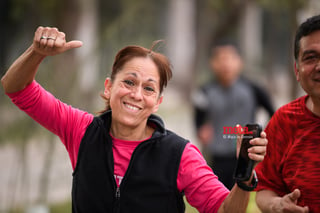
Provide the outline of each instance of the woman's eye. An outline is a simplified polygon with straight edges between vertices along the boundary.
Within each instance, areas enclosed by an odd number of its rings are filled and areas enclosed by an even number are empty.
[[[145,90],[149,92],[154,92],[155,90],[151,87],[145,87]]]
[[[134,84],[134,82],[130,80],[125,80],[123,81],[126,85],[133,86]]]

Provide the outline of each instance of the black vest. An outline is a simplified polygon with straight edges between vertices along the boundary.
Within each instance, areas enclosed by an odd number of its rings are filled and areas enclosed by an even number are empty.
[[[112,147],[112,140],[109,133],[111,118],[111,112],[107,112],[101,116],[94,119],[87,129],[80,145],[77,164],[73,174],[72,201],[72,209],[73,213],[102,213],[117,212],[126,213],[130,212],[149,213],[184,212],[185,207],[183,199],[183,194],[178,191],[176,182],[179,165],[183,151],[187,142],[186,140],[165,129],[161,119],[155,115],[151,115],[148,120],[148,123],[155,126],[156,130],[150,139],[139,144],[133,153],[127,171],[118,189],[114,177],[114,165]]]

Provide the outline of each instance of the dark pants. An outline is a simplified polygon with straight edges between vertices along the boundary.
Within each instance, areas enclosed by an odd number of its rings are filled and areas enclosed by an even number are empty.
[[[220,180],[230,191],[235,183],[235,179],[234,181],[233,175],[236,165],[237,160],[235,156],[233,157],[213,157],[212,160],[212,164],[210,165],[213,171],[218,177],[219,181]]]

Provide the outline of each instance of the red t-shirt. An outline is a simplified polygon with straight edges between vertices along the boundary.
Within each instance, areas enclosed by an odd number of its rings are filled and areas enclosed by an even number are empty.
[[[6,94],[11,98],[12,102],[36,121],[53,133],[60,137],[68,152],[74,170],[77,160],[79,147],[83,136],[88,126],[92,121],[94,116],[84,111],[72,107],[64,103],[57,99],[51,94],[45,90],[35,81],[34,81],[24,89],[16,93]],[[177,186],[179,190],[184,192],[186,198],[191,205],[198,209],[199,212],[216,212],[229,192],[213,173],[211,169],[207,164],[197,147],[189,142],[186,146],[182,155],[177,178]],[[143,141],[126,141],[113,138],[114,168],[114,175],[118,185],[120,184],[128,166],[132,153],[137,145]]]
[[[271,190],[282,196],[291,192],[297,188],[301,190],[301,196],[298,201],[298,205],[305,206],[309,206],[310,212],[320,212],[320,118],[312,113],[306,106],[306,101],[309,96],[303,96],[288,104],[280,108],[271,119],[266,128],[267,138],[268,139],[267,154],[262,162],[258,164],[256,170],[259,178],[258,191],[265,189]]]

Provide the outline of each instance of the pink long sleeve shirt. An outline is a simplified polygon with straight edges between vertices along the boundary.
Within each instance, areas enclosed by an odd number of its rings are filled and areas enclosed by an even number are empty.
[[[78,109],[64,103],[57,99],[51,94],[44,89],[34,80],[31,84],[19,92],[6,94],[11,98],[12,102],[36,121],[50,131],[59,136],[62,142],[65,146],[69,155],[73,169],[75,168],[77,161],[79,147],[83,136],[87,128],[94,118],[94,115]],[[177,178],[177,186],[179,191],[184,191],[187,201],[200,212],[216,212],[225,198],[229,193],[228,189],[221,183],[206,162],[197,147],[189,142],[186,146],[182,155]],[[134,148],[143,141],[124,141],[113,137],[114,169],[114,176],[119,186],[128,166]]]

